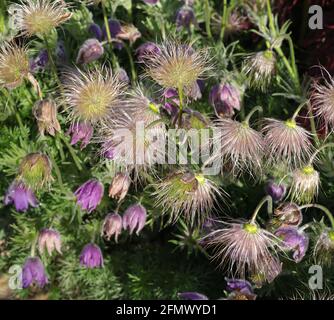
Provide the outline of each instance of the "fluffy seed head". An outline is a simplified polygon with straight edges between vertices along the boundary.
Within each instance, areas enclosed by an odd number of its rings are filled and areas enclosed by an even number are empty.
[[[121,98],[124,94],[125,84],[119,80],[117,76],[112,73],[111,69],[104,68],[100,69],[97,68],[90,71],[85,72],[78,69],[74,72],[66,74],[64,84],[64,99],[68,106],[70,117],[75,120],[87,121],[91,123],[104,122],[111,119],[112,115],[116,112],[121,103]]]
[[[21,85],[25,77],[27,77],[29,73],[29,59],[27,53],[27,49],[24,47],[20,47],[14,43],[10,42],[5,42],[0,45],[0,85],[9,89],[13,89]]]
[[[206,236],[207,240],[206,245],[214,248],[214,253],[212,258],[219,260],[219,264],[222,266],[227,266],[228,271],[231,275],[243,278],[248,274],[252,276],[262,274],[270,278],[271,272],[269,266],[271,262],[277,259],[276,248],[280,244],[280,240],[271,233],[261,228],[256,224],[245,221],[237,221],[229,223],[224,223],[224,228],[217,230]]]
[[[276,60],[275,55],[270,49],[265,51],[256,53],[247,57],[245,62],[243,66],[243,71],[249,78],[250,85],[257,89],[262,91],[266,91],[267,87],[268,87],[275,72],[275,68]]]
[[[156,205],[162,208],[164,214],[170,214],[170,222],[175,222],[181,215],[189,224],[195,224],[203,222],[208,217],[210,209],[212,209],[214,205],[216,197],[221,193],[215,183],[207,178],[201,173],[196,174],[192,172],[185,172],[181,171],[173,174],[155,185],[156,189],[154,196],[156,199]]]
[[[320,183],[320,179],[319,172],[314,169],[312,165],[307,165],[300,169],[296,169],[292,175],[292,182],[290,190],[292,202],[293,201],[300,204],[304,203],[307,204],[312,202],[318,193]]]
[[[208,53],[205,49],[195,50],[189,45],[176,43],[169,41],[159,46],[160,53],[156,55],[147,56],[147,58],[144,62],[146,67],[146,76],[151,78],[164,88],[187,89],[189,90],[193,86],[197,79],[203,78],[211,68],[209,64],[209,58]]]
[[[266,119],[266,124],[263,130],[265,137],[265,145],[267,149],[268,159],[268,163],[271,165],[279,164],[283,162],[285,164],[290,168],[294,168],[302,166],[310,157],[312,153],[312,145],[310,141],[310,133],[303,128],[296,124],[295,120],[289,120],[283,121],[272,119]]]
[[[326,82],[323,84],[316,83],[313,85],[314,91],[312,95],[312,105],[315,110],[315,115],[321,117],[324,121],[332,126],[334,125],[334,79],[331,76],[329,80],[323,80]]]
[[[15,4],[9,7],[9,13],[11,16],[11,22],[14,28],[22,34],[30,36],[35,35],[46,35],[61,24],[71,18],[71,14],[68,10],[68,6],[65,1],[59,0],[21,0],[20,4]]]
[[[316,259],[317,262],[322,265],[326,265],[328,266],[332,265],[334,257],[334,230],[327,228],[321,234],[315,245],[314,250],[314,255]]]
[[[215,129],[213,140],[214,152],[209,162],[217,163],[220,160],[222,164],[226,164],[230,166],[234,175],[238,175],[243,172],[248,172],[252,174],[257,173],[261,171],[262,161],[264,150],[263,138],[261,134],[250,127],[247,123],[235,121],[231,119],[224,118],[216,121],[215,125]]]

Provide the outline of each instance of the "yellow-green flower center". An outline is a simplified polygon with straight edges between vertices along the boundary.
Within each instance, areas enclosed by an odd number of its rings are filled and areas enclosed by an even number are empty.
[[[245,223],[243,227],[245,231],[252,234],[256,234],[258,230],[258,228],[255,224],[251,223]]]
[[[314,173],[314,169],[313,166],[305,166],[302,170],[303,173],[307,175],[310,175]]]
[[[149,103],[149,108],[155,113],[159,113],[159,107],[155,104],[153,103]]]
[[[294,129],[296,128],[296,124],[295,120],[291,119],[289,119],[285,121],[285,125],[289,128]]]
[[[328,232],[328,236],[330,240],[334,242],[334,230],[332,230]]]
[[[205,178],[203,174],[196,174],[195,177],[199,184],[203,185],[204,184],[206,179]]]

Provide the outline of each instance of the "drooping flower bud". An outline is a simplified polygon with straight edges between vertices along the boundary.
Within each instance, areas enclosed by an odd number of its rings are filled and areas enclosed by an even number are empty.
[[[275,209],[274,213],[274,217],[278,220],[279,224],[279,226],[298,226],[302,223],[303,217],[302,213],[298,206],[299,205],[297,205],[293,203],[284,203],[279,206],[279,207]]]
[[[80,150],[84,149],[90,142],[91,138],[92,138],[94,129],[93,128],[90,123],[86,122],[73,122],[70,127],[67,133],[67,134],[71,135],[71,145],[73,145],[81,141]]]
[[[103,223],[102,232],[102,233],[109,241],[112,236],[115,236],[115,241],[117,244],[118,240],[118,237],[121,233],[123,225],[122,218],[119,214],[115,213],[111,213],[106,216],[106,217]]]
[[[96,244],[91,243],[86,245],[85,246],[82,250],[80,257],[80,264],[85,267],[90,268],[96,268],[103,267],[103,256],[101,250]]]
[[[187,5],[184,5],[178,10],[176,18],[176,25],[178,30],[179,30],[183,27],[189,29],[191,24],[195,25],[196,23],[196,19],[195,14],[193,8]]]
[[[52,180],[51,172],[52,168],[51,162],[47,155],[40,153],[31,153],[24,157],[21,162],[19,168],[19,179],[27,186],[33,189],[41,187]]]
[[[182,300],[209,300],[208,297],[203,294],[196,292],[181,292],[183,293],[178,293],[179,298]]]
[[[129,189],[131,182],[131,180],[128,174],[124,173],[117,173],[113,179],[109,189],[109,196],[112,198],[118,199],[118,201],[121,201],[126,195]]]
[[[36,102],[33,108],[33,114],[37,122],[39,131],[42,136],[45,134],[45,131],[53,136],[61,130],[60,125],[57,119],[57,107],[55,103],[50,99],[45,99]]]
[[[209,100],[211,104],[214,108],[215,112],[218,117],[232,117],[234,114],[234,109],[240,111],[241,103],[241,99],[239,90],[234,86],[230,84],[218,84],[213,87],[210,92],[209,96]]]
[[[56,250],[59,254],[63,253],[61,251],[61,240],[59,232],[55,230],[51,229],[42,229],[39,234],[38,241],[38,249],[41,255],[45,250],[45,248],[50,256],[51,256],[53,251]]]
[[[295,227],[289,226],[285,227],[280,227],[277,231],[276,229],[275,235],[283,240],[283,244],[286,249],[294,251],[293,252],[293,258],[296,262],[300,262],[303,258],[305,255],[308,248],[309,240],[308,236],[302,231]]]
[[[273,201],[277,202],[281,201],[284,197],[286,193],[286,186],[283,184],[276,183],[275,181],[271,180],[270,179],[265,188],[266,193],[272,197]]]
[[[28,210],[29,206],[36,207],[38,206],[38,202],[32,190],[24,185],[23,183],[18,181],[14,181],[10,186],[5,196],[4,200],[4,204],[7,205],[14,203],[17,212],[18,211],[23,211],[23,212]]]
[[[49,61],[49,58],[48,53],[46,49],[42,49],[35,58],[31,59],[30,62],[30,71],[33,73],[44,70],[47,65]]]
[[[89,213],[96,209],[96,208],[99,204],[100,203],[103,196],[104,190],[103,184],[97,180],[96,179],[92,179],[87,181],[83,184],[76,190],[74,194],[76,197],[77,203],[81,208],[83,210],[87,210]]]
[[[100,58],[104,53],[104,49],[102,45],[97,39],[93,38],[89,39],[87,39],[82,45],[79,50],[79,52],[76,61],[77,64],[86,64],[96,60]]]
[[[48,282],[48,278],[43,264],[41,260],[37,257],[30,257],[28,258],[27,258],[22,270],[22,287],[24,288],[28,288],[31,284],[35,284],[41,288],[43,288]]]
[[[123,226],[124,230],[129,229],[131,235],[136,228],[137,228],[136,233],[138,236],[140,231],[144,228],[146,221],[147,216],[146,209],[140,204],[136,204],[131,206],[125,211],[123,218]]]
[[[152,56],[157,55],[161,53],[161,48],[160,50],[159,46],[152,42],[145,42],[137,48],[136,53],[138,61],[139,62],[143,63],[147,59]]]
[[[127,73],[123,68],[120,68],[117,70],[117,74],[119,81],[124,82],[128,84],[130,83],[130,81],[129,77]]]

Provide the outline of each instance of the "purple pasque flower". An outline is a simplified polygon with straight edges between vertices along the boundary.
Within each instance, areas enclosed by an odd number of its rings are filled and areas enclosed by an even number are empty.
[[[273,180],[269,180],[265,188],[265,192],[272,197],[273,201],[277,202],[281,201],[284,197],[286,193],[286,186],[283,184],[277,183]]]
[[[247,281],[243,279],[231,279],[225,278],[225,279],[227,283],[227,289],[230,293],[227,299],[230,300],[255,300],[256,296],[253,291],[252,285]]]
[[[155,55],[159,55],[161,52],[161,50],[158,45],[152,42],[145,42],[136,49],[136,54],[138,62],[142,63],[146,61],[146,59],[147,59]]]
[[[30,257],[26,259],[26,260],[22,270],[22,286],[23,288],[27,288],[32,284],[36,284],[38,287],[43,288],[48,282],[48,278],[43,264],[41,260],[37,257]]]
[[[92,39],[87,39],[82,45],[79,50],[78,55],[76,59],[76,63],[79,64],[86,64],[96,60],[100,58],[104,53],[104,49],[100,41],[94,38],[90,38]]]
[[[117,75],[118,79],[122,82],[124,82],[128,84],[130,83],[130,79],[127,73],[124,68],[119,68],[117,71]]]
[[[85,267],[90,268],[96,268],[103,267],[104,262],[103,260],[103,256],[100,248],[96,244],[90,243],[86,245],[85,245],[80,255],[80,264]]]
[[[99,25],[95,23],[93,23],[88,27],[88,31],[97,39],[101,41],[103,40],[103,33]]]
[[[75,122],[73,123],[72,123],[67,132],[67,134],[71,135],[71,145],[73,145],[81,141],[80,150],[84,149],[89,143],[93,135],[94,130],[90,123],[86,122]]]
[[[118,236],[121,234],[123,226],[122,217],[117,213],[109,213],[105,218],[102,228],[102,233],[109,241],[112,236],[115,236],[115,241],[117,244],[118,240]]]
[[[131,235],[136,228],[137,228],[136,233],[138,236],[140,231],[144,228],[146,221],[147,215],[145,207],[138,203],[129,207],[125,212],[123,218],[123,226],[124,230],[129,229]]]
[[[239,90],[231,84],[216,84],[211,90],[209,96],[209,101],[214,108],[215,113],[219,117],[232,117],[234,114],[234,109],[240,111],[241,103],[241,99]]]
[[[181,292],[183,293],[178,293],[179,298],[182,300],[209,300],[207,296],[203,294],[196,292]]]
[[[302,230],[292,226],[284,226],[286,227],[281,227],[275,231],[275,235],[280,238],[281,238],[286,249],[289,250],[293,251],[293,258],[296,262],[300,262],[303,258],[305,255],[308,248],[309,242],[309,238],[306,233],[302,231]]]
[[[119,21],[114,19],[109,19],[108,22],[110,33],[111,38],[115,40],[117,38],[118,34],[120,34],[122,29]],[[120,41],[113,41],[113,45],[115,49],[121,50],[123,47],[123,43]],[[105,26],[104,26],[102,30],[103,39],[106,40],[107,40],[107,32]]]
[[[53,251],[56,250],[60,255],[61,253],[61,241],[60,234],[58,231],[51,229],[47,229],[45,228],[40,231],[38,239],[38,249],[41,254],[47,249],[48,254],[51,256]]]
[[[14,203],[16,210],[16,211],[20,211],[23,212],[28,210],[29,206],[36,207],[38,206],[38,202],[33,192],[30,188],[25,186],[23,182],[18,181],[14,180],[7,191],[7,192],[4,198],[4,204],[7,205]]]
[[[103,196],[104,190],[103,184],[97,180],[95,179],[90,179],[83,184],[76,190],[74,194],[76,197],[77,203],[81,208],[83,210],[87,210],[89,213],[96,209],[96,208],[99,204]]]
[[[46,49],[42,49],[35,58],[31,59],[30,62],[30,71],[33,73],[44,70],[49,61],[49,58],[48,53]]]
[[[187,5],[184,5],[177,11],[176,22],[177,29],[179,30],[184,27],[185,28],[189,29],[191,24],[195,25],[196,23],[196,19],[195,14],[193,8]]]

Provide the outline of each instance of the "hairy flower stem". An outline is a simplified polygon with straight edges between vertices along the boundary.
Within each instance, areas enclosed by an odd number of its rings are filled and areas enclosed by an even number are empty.
[[[225,27],[226,29],[228,15],[227,0],[224,0],[223,3],[223,10],[222,21],[220,37],[222,41],[224,39]]]
[[[71,146],[63,135],[60,135],[61,140],[64,142],[70,153],[78,170],[81,171],[83,169],[80,162],[81,162],[80,160],[75,153],[75,152],[72,146]]]
[[[104,1],[101,1],[102,11],[103,13],[104,23],[106,30],[108,42],[110,43],[112,42],[111,33],[110,31],[108,19],[104,3]]]
[[[317,147],[318,145],[319,147],[320,143],[317,132],[316,127],[314,116],[311,104],[309,103],[310,122],[311,130],[314,137],[314,140]]]
[[[31,251],[30,256],[33,257],[35,256],[36,247],[38,239],[38,235],[36,235],[33,240],[31,246]]]
[[[178,88],[179,102],[179,106],[178,123],[178,124],[181,129],[182,122],[183,106],[183,88],[181,86]]]
[[[325,206],[318,204],[308,204],[306,205],[300,206],[299,209],[302,210],[308,208],[316,208],[324,212],[328,218],[330,222],[333,229],[334,229],[334,218],[332,214]]]
[[[264,197],[259,203],[255,209],[250,221],[251,224],[254,224],[259,211],[266,202],[268,202],[268,208],[267,206],[268,214],[271,215],[273,211],[273,201],[271,197],[271,196],[267,195],[269,196]]]
[[[210,20],[211,12],[210,7],[209,0],[205,0],[204,4],[205,6],[205,25],[207,34],[210,40],[211,38],[212,40],[212,36],[210,24]]]
[[[334,143],[327,143],[323,145],[314,152],[309,161],[309,165],[313,165],[312,164],[319,152],[320,152],[324,149],[330,147],[334,147]]]
[[[129,58],[130,65],[131,69],[132,81],[134,83],[136,82],[136,78],[137,78],[135,67],[133,59],[131,52],[131,47],[127,44],[125,43],[124,45]]]
[[[44,37],[44,41],[47,51],[51,66],[52,71],[56,79],[57,84],[60,90],[62,90],[62,85],[59,79],[57,71],[57,68],[54,61],[52,51],[50,46],[46,34]]]
[[[293,114],[291,118],[291,120],[295,121],[297,116],[298,116],[299,113],[305,105],[306,103],[307,102],[302,102],[296,109]]]
[[[263,108],[260,106],[255,106],[248,114],[244,120],[243,122],[248,125],[249,125],[250,118],[254,115],[255,112],[258,112],[262,114],[263,112]]]

